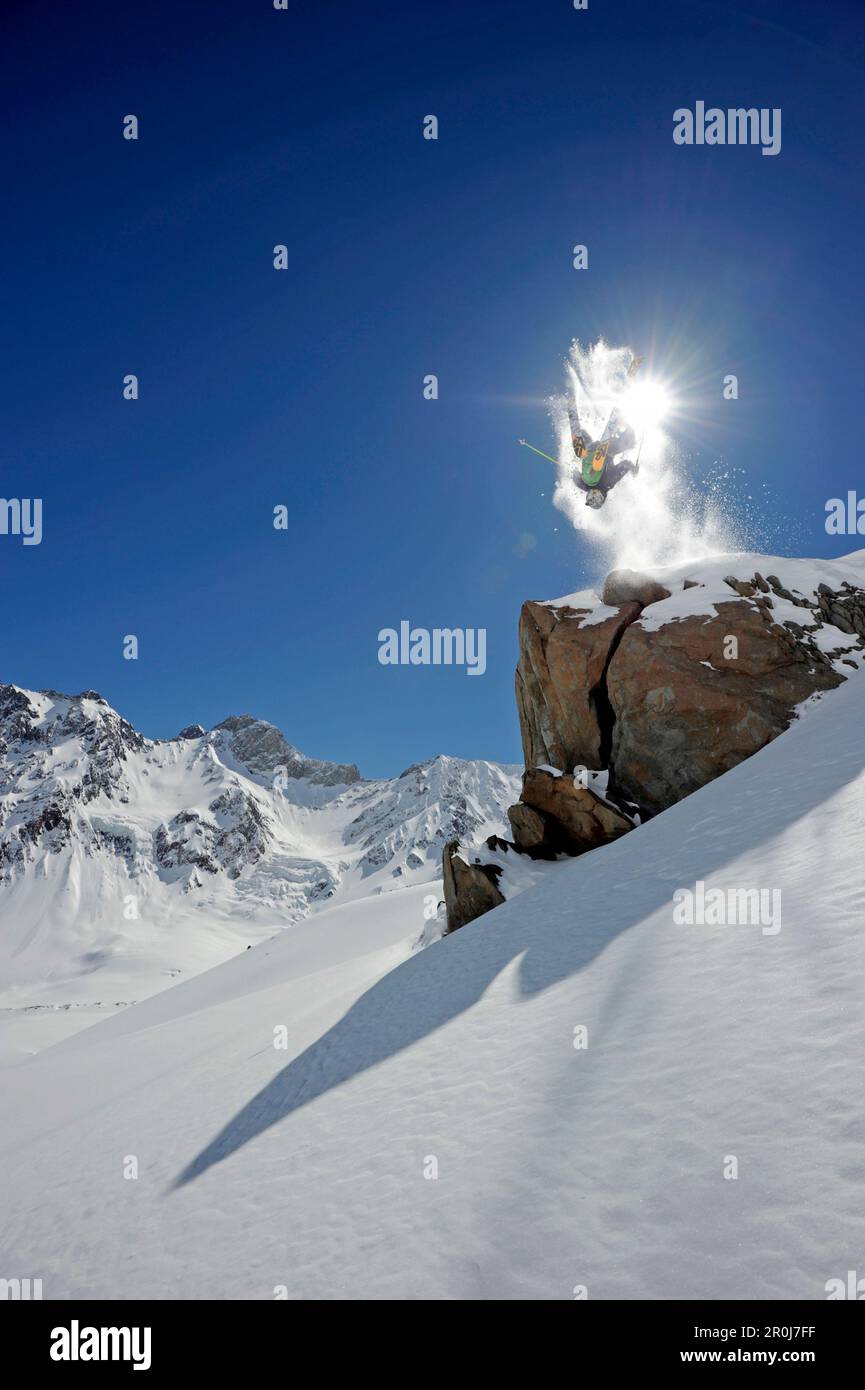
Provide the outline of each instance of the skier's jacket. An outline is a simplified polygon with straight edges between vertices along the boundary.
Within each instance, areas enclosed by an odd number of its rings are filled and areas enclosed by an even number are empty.
[[[589,443],[580,454],[580,486],[586,490],[601,486],[608,491],[625,472],[631,471],[632,464],[622,468],[614,463],[616,456],[634,447],[636,440],[633,429],[626,425],[610,439]]]
[[[603,477],[607,459],[607,445],[601,444],[595,444],[588,448],[582,458],[581,471],[581,478],[586,487],[594,487],[598,485]]]

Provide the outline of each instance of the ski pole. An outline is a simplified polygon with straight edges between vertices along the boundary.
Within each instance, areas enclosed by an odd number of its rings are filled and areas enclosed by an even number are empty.
[[[538,454],[552,462],[558,467],[558,461],[548,454],[527,443],[526,439],[519,439],[519,444],[529,448]]]

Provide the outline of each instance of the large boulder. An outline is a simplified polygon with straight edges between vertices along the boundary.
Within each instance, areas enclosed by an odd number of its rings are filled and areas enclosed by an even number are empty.
[[[459,851],[459,841],[453,840],[445,845],[443,856],[443,876],[444,894],[447,916],[447,933],[452,932],[504,902],[505,898],[497,886],[502,869],[494,865],[469,862]]]
[[[650,576],[632,570],[618,569],[610,572],[604,583],[601,596],[602,602],[608,606],[619,607],[625,603],[638,602],[642,608],[671,597],[671,591]]]
[[[509,808],[507,813],[517,849],[533,858],[554,858],[557,852],[550,847],[548,834],[547,819],[538,811],[520,801]]]
[[[528,601],[522,607],[519,628],[519,660],[516,673],[516,696],[525,763],[528,769],[542,763],[568,772],[578,765],[594,769],[605,767],[609,752],[609,722],[605,705],[605,673],[624,630],[642,612],[639,603],[628,603],[600,622],[586,622],[593,610]]]
[[[634,820],[568,774],[557,773],[545,768],[530,768],[524,774],[521,801],[508,812],[517,848],[535,857],[551,858],[560,853],[579,855],[617,838],[634,828]]]

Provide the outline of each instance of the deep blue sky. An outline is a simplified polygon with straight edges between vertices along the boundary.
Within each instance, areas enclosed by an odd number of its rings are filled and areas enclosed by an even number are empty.
[[[266,0],[160,3],[7,5],[3,33],[3,442],[0,496],[44,498],[44,543],[34,548],[0,535],[2,679],[31,687],[95,688],[152,737],[247,710],[274,721],[304,750],[386,775],[435,752],[519,760],[512,678],[520,601],[561,594],[597,578],[594,561],[550,504],[550,476],[514,440],[550,438],[543,398],[561,386],[561,363],[573,336],[630,343],[683,370],[700,422],[683,439],[697,469],[721,455],[783,500],[778,550],[837,555],[860,543],[825,535],[825,498],[865,484],[862,474],[865,4],[599,0],[577,13],[568,0],[437,0],[437,4],[294,0],[280,13]],[[752,148],[678,148],[672,141],[672,111],[696,102],[783,108],[783,150],[773,159]],[[471,679],[462,670],[379,666],[377,631],[407,618],[417,625],[488,628],[488,674]],[[734,409],[721,401],[719,381],[737,371],[743,394]],[[121,118],[132,111],[142,122],[137,144],[121,139]],[[138,372],[142,399],[124,402],[121,378]],[[590,270],[571,269],[574,243],[590,244]],[[122,660],[123,634],[140,635],[140,661]],[[274,243],[289,245],[291,270],[272,270]],[[440,400],[422,400],[422,377],[439,374]],[[438,143],[420,138],[427,112],[441,122]],[[273,531],[272,507],[289,505],[289,531]],[[514,553],[522,532],[538,537],[534,551]]]

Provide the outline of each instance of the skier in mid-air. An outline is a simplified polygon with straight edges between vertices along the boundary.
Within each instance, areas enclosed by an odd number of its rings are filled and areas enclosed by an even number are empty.
[[[592,440],[581,426],[575,401],[569,401],[568,410],[576,469],[574,480],[577,487],[586,493],[586,506],[597,509],[603,505],[609,492],[627,473],[639,474],[639,450],[636,461],[624,460],[616,461],[619,456],[633,449],[638,442],[634,429],[624,422],[622,408],[618,405],[612,412],[600,439]],[[628,368],[627,381],[633,380],[644,359],[634,355]],[[522,438],[519,442],[554,463],[555,459]]]
[[[638,474],[640,464],[627,460],[616,462],[617,456],[634,448],[637,442],[635,432],[630,426],[624,425],[613,435],[602,441],[591,440],[581,428],[575,405],[569,405],[572,444],[576,461],[575,483],[586,495],[586,505],[596,509],[604,505],[607,495],[618,482],[629,473]]]

